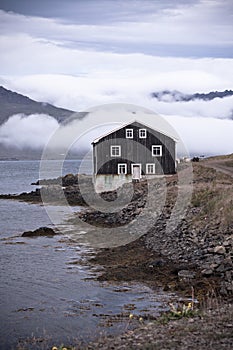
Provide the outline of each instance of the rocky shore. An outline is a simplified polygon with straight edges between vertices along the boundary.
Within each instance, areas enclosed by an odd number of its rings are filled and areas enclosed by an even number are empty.
[[[99,280],[120,281],[141,281],[148,284],[152,287],[161,287],[165,290],[174,291],[186,298],[192,299],[192,292],[197,302],[196,308],[199,312],[194,316],[168,319],[163,315],[157,320],[148,323],[142,319],[143,324],[137,321],[137,328],[117,337],[105,337],[87,346],[85,350],[104,349],[144,349],[150,350],[171,349],[186,350],[232,349],[233,345],[232,301],[233,291],[233,249],[233,167],[232,156],[217,162],[212,160],[193,165],[194,177],[194,186],[192,199],[185,216],[173,232],[166,232],[166,223],[170,216],[177,197],[177,180],[176,176],[167,179],[167,199],[163,210],[156,223],[147,234],[128,245],[100,250],[90,263],[104,266],[104,271],[98,278]],[[90,223],[96,222],[99,226],[121,225],[135,218],[136,213],[144,208],[146,201],[146,192],[143,188],[146,184],[135,184],[136,198],[123,210],[115,214],[107,215],[91,210],[85,211],[79,214],[84,220]]]
[[[193,165],[193,193],[185,215],[179,222],[174,230],[166,230],[167,223],[171,218],[177,199],[179,187],[177,175],[166,178],[165,186],[167,190],[165,202],[155,221],[150,223],[148,232],[132,242],[122,246],[97,250],[96,256],[90,259],[90,264],[102,265],[104,268],[96,279],[103,281],[139,281],[154,287],[160,287],[167,291],[174,291],[190,299],[192,290],[202,313],[188,319],[185,317],[178,320],[173,320],[165,325],[154,323],[145,324],[134,332],[129,332],[117,338],[105,338],[88,345],[85,349],[200,349],[232,349],[232,330],[233,262],[233,154],[231,156],[202,161]],[[99,228],[123,227],[137,218],[145,209],[148,202],[148,182],[144,181],[133,185],[133,193],[130,203],[120,210],[110,213],[94,210],[87,207],[88,197],[93,190],[91,177],[82,177],[82,192],[79,187],[79,176],[68,175],[62,178],[54,180],[46,180],[36,183],[42,187],[28,194],[22,194],[17,196],[5,195],[0,198],[10,198],[23,200],[36,203],[42,200],[44,193],[49,194],[50,201],[59,205],[64,199],[64,194],[60,197],[61,187],[64,191],[66,200],[71,205],[82,205],[85,209],[77,214],[78,218]],[[151,197],[154,206],[156,201],[161,201],[164,183],[157,179],[150,181],[150,191],[156,194],[155,198]],[[107,203],[114,203],[118,195],[117,191],[102,193],[101,197]],[[128,185],[124,185],[122,191],[126,194],[132,190]]]
[[[162,317],[155,321],[144,324],[138,325],[138,328],[133,331],[129,331],[122,335],[117,337],[105,337],[84,347],[74,347],[73,350],[94,350],[98,349],[105,350],[120,350],[124,349],[131,350],[166,350],[207,350],[232,349],[233,341],[233,325],[232,320],[233,306],[230,304],[219,304],[215,302],[210,305],[196,317],[183,317],[177,320],[164,321],[164,318]]]
[[[154,205],[149,209],[156,211],[166,185],[166,200],[155,221],[151,221],[148,232],[138,239],[127,245],[101,250],[91,262],[105,266],[105,272],[98,278],[112,280],[142,280],[159,284],[166,290],[186,290],[186,286],[193,285],[203,295],[214,292],[224,297],[233,296],[233,260],[233,176],[232,155],[221,159],[208,160],[193,164],[193,192],[191,201],[186,211],[186,215],[179,222],[174,230],[166,231],[166,224],[170,218],[177,200],[178,187],[179,185],[177,175],[166,177],[165,184],[158,179],[133,184],[133,194],[129,203],[121,209],[111,213],[98,211],[88,208],[86,204],[93,195],[94,191],[91,176],[69,174],[61,178],[49,180],[40,180],[35,184],[42,186],[31,193],[23,193],[19,195],[1,195],[1,198],[9,198],[36,203],[47,197],[49,203],[64,204],[64,200],[71,205],[81,205],[87,208],[77,214],[79,219],[97,227],[122,227],[136,219],[145,209],[148,204],[148,188],[150,188],[150,196],[156,194],[149,199]],[[102,193],[100,198],[106,203],[114,203],[119,193],[114,191]],[[125,184],[121,189],[125,196],[132,190],[132,185]],[[146,216],[147,224],[150,217]],[[213,168],[214,163],[217,170]]]
[[[176,176],[168,178],[168,190],[166,203],[156,222],[146,235],[126,246],[101,250],[91,262],[105,265],[105,272],[99,279],[118,280],[142,280],[161,285],[167,290],[186,291],[187,294],[193,284],[200,298],[212,293],[226,297],[233,295],[233,264],[232,260],[233,254],[233,177],[205,167],[204,164],[194,165],[194,190],[191,202],[187,210],[186,216],[181,220],[174,231],[166,231],[166,223],[170,216],[175,202],[177,193],[176,189],[177,183]],[[136,198],[123,210],[109,215],[90,210],[83,211],[78,215],[85,221],[100,226],[107,227],[113,225],[123,225],[134,218],[143,208],[146,202],[146,191],[142,187],[147,185],[142,183],[136,186]]]
[[[75,206],[85,206],[86,203],[83,197],[88,197],[89,193],[93,190],[92,176],[67,174],[63,177],[61,177],[54,179],[44,180],[39,180],[31,185],[41,186],[28,193],[24,192],[20,194],[4,194],[0,195],[0,199],[13,199],[33,203],[38,203],[62,205],[66,202],[67,204]],[[85,183],[82,188],[82,193],[80,192],[79,185],[80,180]]]

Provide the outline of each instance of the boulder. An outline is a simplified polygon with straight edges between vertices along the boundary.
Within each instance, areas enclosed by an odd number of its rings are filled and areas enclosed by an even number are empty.
[[[52,228],[45,227],[41,227],[33,231],[25,231],[22,235],[22,237],[31,237],[48,236],[53,236],[59,234],[55,232]]]

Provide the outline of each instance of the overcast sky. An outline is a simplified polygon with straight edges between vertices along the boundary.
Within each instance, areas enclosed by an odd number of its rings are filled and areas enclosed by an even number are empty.
[[[7,35],[20,34],[47,41],[49,43],[75,49],[94,49],[102,51],[140,53],[167,56],[196,57],[233,57],[232,41],[233,5],[232,0],[173,0],[65,0],[44,0],[40,1],[22,0],[5,0],[0,2],[0,8],[5,12],[1,12],[1,33]]]
[[[201,124],[202,118],[221,119],[224,127],[224,120],[228,119],[226,126],[229,132],[229,120],[233,114],[233,98],[218,99],[208,102],[199,101],[186,103],[171,103],[159,102],[150,98],[150,92],[164,89],[179,90],[185,93],[232,89],[233,83],[233,0],[227,0],[105,0],[42,0],[38,1],[24,0],[0,0],[0,83],[6,87],[24,94],[32,98],[75,110],[82,110],[99,104],[116,102],[133,103],[148,107],[157,112],[171,117],[173,122],[179,117],[192,118],[192,122]]]

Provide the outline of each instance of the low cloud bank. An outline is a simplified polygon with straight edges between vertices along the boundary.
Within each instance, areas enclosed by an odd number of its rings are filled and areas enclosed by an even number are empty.
[[[107,122],[95,113],[90,113],[83,121],[73,120],[66,125],[60,126],[56,120],[50,116],[33,114],[29,116],[19,115],[15,115],[9,118],[7,122],[0,127],[0,144],[9,147],[14,147],[18,149],[22,149],[29,148],[33,150],[43,149],[53,138],[54,140],[50,145],[54,150],[71,149],[78,153],[82,153],[91,149],[91,143],[94,139],[119,126],[122,120],[118,119]],[[182,116],[173,115],[173,116],[164,115],[164,117],[176,131],[186,146],[191,155],[207,155],[228,154],[233,152],[233,120],[195,117],[186,118]],[[93,121],[92,117],[99,121],[99,127],[92,129]],[[132,119],[137,119],[137,115],[132,115]],[[74,144],[72,140],[75,140]]]
[[[10,117],[0,128],[0,142],[5,146],[10,147],[14,147],[19,149],[28,148],[36,150],[41,149],[45,146],[54,132],[59,126],[58,122],[54,118],[47,115],[41,114],[34,114],[27,116],[21,114],[17,114]]]
[[[190,154],[199,156],[202,155],[218,155],[229,154],[233,153],[233,120],[224,120],[212,118],[186,118],[179,116],[164,116],[167,121],[174,127],[184,143]]]
[[[155,91],[172,90],[178,90],[185,94],[200,93],[214,91],[223,91],[232,87],[232,85],[226,78],[225,73],[221,79],[219,71],[216,75],[201,71],[191,70],[191,68],[186,71],[176,70],[176,65],[173,72],[163,72],[164,68],[162,65],[161,72],[154,72],[154,67],[141,69],[143,72],[127,68],[122,72],[112,72],[102,71],[98,73],[92,73],[82,76],[75,76],[52,74],[25,76],[3,81],[5,86],[10,89],[26,95],[34,100],[48,102],[57,106],[76,111],[84,111],[88,108],[104,104],[115,103],[130,103],[146,107],[161,114],[172,115],[181,115],[187,117],[223,118],[228,119],[232,118],[233,114],[233,96],[222,98],[216,98],[210,101],[197,100],[185,102],[179,101],[171,103],[164,101],[159,101],[150,95]],[[219,63],[219,70],[223,71],[223,66]],[[166,67],[166,58],[163,63]],[[174,60],[174,66],[178,61]]]

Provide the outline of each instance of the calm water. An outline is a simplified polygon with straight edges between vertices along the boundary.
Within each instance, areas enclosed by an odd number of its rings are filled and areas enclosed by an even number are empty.
[[[1,326],[0,335],[0,349],[15,349],[16,344],[26,344],[24,348],[33,349],[46,349],[53,345],[76,343],[80,341],[88,342],[102,334],[122,332],[126,326],[127,318],[122,318],[120,322],[106,322],[116,315],[123,312],[128,314],[127,304],[135,304],[134,314],[143,314],[148,312],[156,314],[166,306],[169,296],[162,293],[153,293],[148,287],[138,284],[127,284],[115,285],[101,284],[91,279],[97,272],[87,264],[85,256],[93,253],[92,249],[70,242],[69,230],[73,229],[66,224],[67,215],[63,207],[59,207],[60,214],[55,225],[64,227],[65,234],[50,238],[42,237],[29,239],[21,237],[22,232],[44,226],[51,226],[52,224],[43,206],[8,200],[0,200],[0,254],[1,258],[0,297]],[[39,178],[39,161],[19,161],[17,162],[0,162],[0,193],[18,193],[24,191],[30,191],[34,188],[30,184]],[[63,173],[77,173],[77,161],[65,161]],[[56,162],[52,160],[49,166],[56,173]],[[46,341],[41,343],[32,340],[42,338]],[[81,210],[77,206],[74,210]]]
[[[81,160],[66,160],[61,168],[61,162],[53,160],[43,161],[43,168],[40,164],[40,160],[37,161],[0,161],[0,194],[15,193],[20,193],[24,191],[29,192],[36,188],[36,186],[32,186],[31,183],[35,182],[39,179],[50,178],[55,178],[59,176],[71,173],[75,174],[78,173]],[[89,174],[91,173],[91,158],[85,162],[82,163],[82,172]]]

